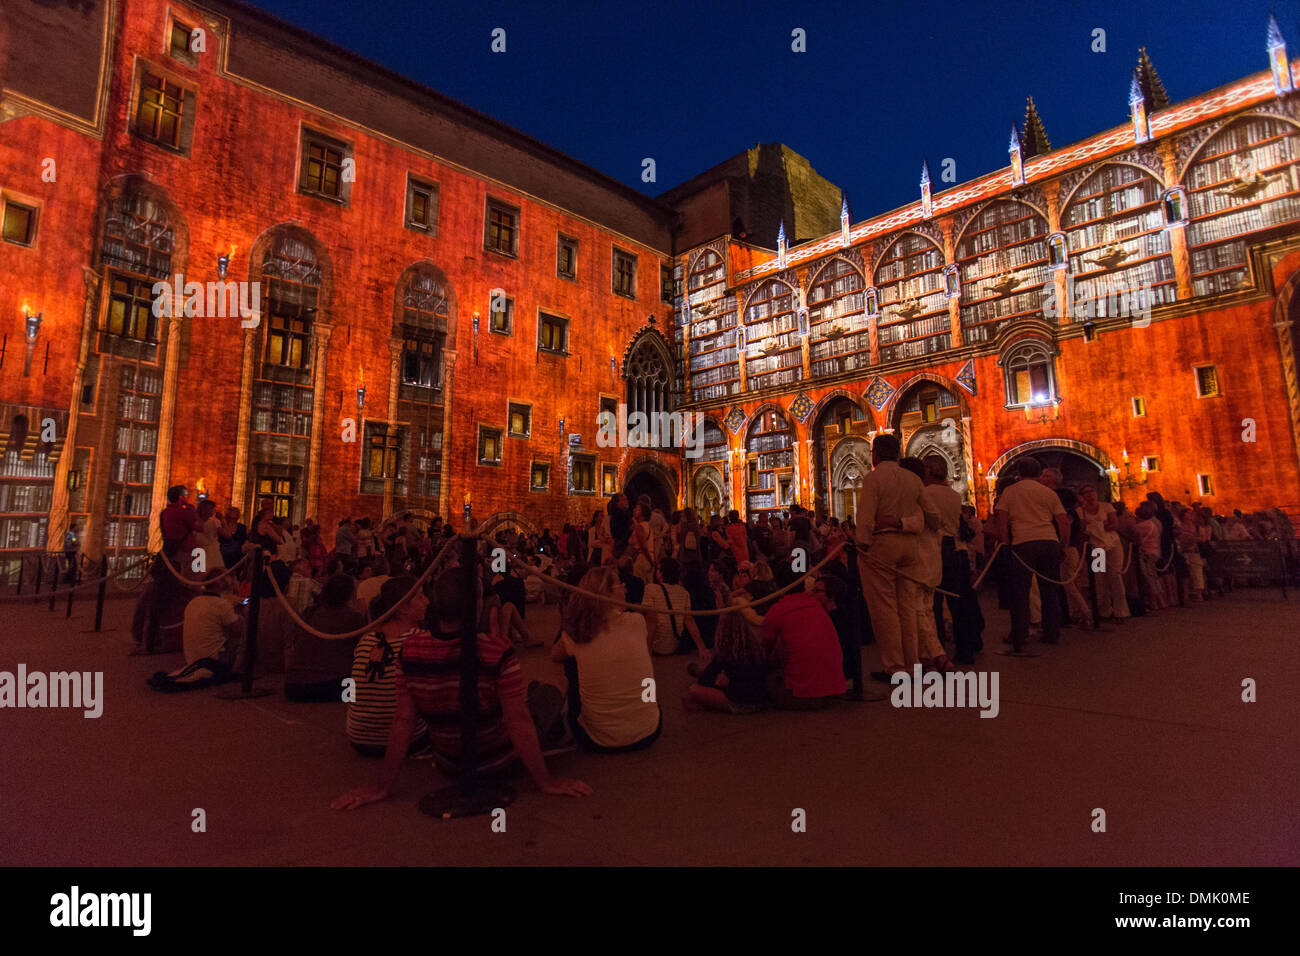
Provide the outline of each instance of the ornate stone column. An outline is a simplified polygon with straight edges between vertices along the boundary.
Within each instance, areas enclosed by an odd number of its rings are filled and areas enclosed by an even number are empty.
[[[976,503],[975,484],[978,479],[975,472],[975,464],[973,454],[973,447],[971,421],[971,416],[962,416],[961,420],[962,424],[961,433],[964,457],[965,480],[967,491],[963,497],[966,502],[973,505]]]
[[[63,449],[56,466],[47,534],[47,552],[62,552],[63,538],[67,530],[69,518],[69,499],[67,477],[75,458],[75,445],[85,370],[88,360],[92,332],[95,324],[96,309],[102,277],[92,269],[83,266],[83,278],[86,290],[79,350],[72,386],[67,425],[63,441]],[[89,557],[98,557],[101,552],[101,535],[91,535],[89,524],[83,531],[83,552]],[[92,522],[95,508],[92,504]]]
[[[394,428],[397,418],[397,410],[399,390],[399,373],[404,344],[401,339],[389,338],[390,361],[388,406],[387,411],[388,425],[390,429]],[[393,512],[396,477],[395,473],[386,473],[381,515],[385,521]],[[400,467],[400,451],[395,467]]]
[[[450,480],[451,432],[450,428],[452,403],[453,375],[457,354],[456,350],[444,350],[443,355],[444,362],[443,383],[443,416],[441,437],[439,514],[445,521],[454,518],[459,526],[462,519],[460,515],[452,516],[450,512]]]
[[[324,422],[324,396],[326,380],[328,346],[332,332],[332,324],[317,322],[315,329],[315,343],[313,359],[313,405],[312,428],[309,449],[306,505],[303,515],[304,519],[310,517],[319,521],[320,469]]]
[[[1193,286],[1191,276],[1190,260],[1186,238],[1186,229],[1183,224],[1169,226],[1167,231],[1170,237],[1172,258],[1176,276],[1177,298],[1180,302],[1193,298]],[[1157,143],[1157,149],[1164,172],[1164,179],[1167,184],[1175,184],[1179,183],[1176,137],[1168,137]]]
[[[167,504],[167,490],[171,483],[172,474],[171,455],[173,443],[174,421],[179,378],[179,354],[183,321],[183,303],[175,302],[168,324],[166,353],[159,420],[157,445],[152,493],[151,512],[149,518],[149,551],[159,551],[162,547],[161,527],[156,518]]]
[[[245,328],[244,333],[236,430],[236,440],[231,490],[231,504],[241,509],[245,517],[251,513],[252,505],[246,496],[251,426],[251,404],[253,385],[254,363],[257,341],[257,328]]]

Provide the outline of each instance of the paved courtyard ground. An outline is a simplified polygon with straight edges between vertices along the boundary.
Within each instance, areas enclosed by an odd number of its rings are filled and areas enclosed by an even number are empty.
[[[0,605],[0,670],[103,670],[105,709],[99,720],[68,710],[0,709],[0,862],[12,865],[452,865],[475,864],[1243,865],[1300,863],[1300,702],[1294,688],[1300,665],[1300,595],[1284,601],[1276,590],[1239,591],[1228,598],[1127,623],[1112,634],[1066,630],[1063,644],[1027,660],[999,656],[1008,617],[990,604],[981,667],[1000,673],[1001,710],[996,719],[979,718],[977,710],[903,710],[884,702],[839,705],[821,713],[766,713],[745,717],[682,711],[686,658],[656,660],[664,735],[648,752],[614,756],[563,755],[552,760],[553,772],[587,780],[596,792],[583,800],[543,795],[523,780],[503,833],[492,833],[488,818],[443,822],[419,814],[417,798],[444,781],[427,762],[408,762],[394,799],[348,813],[328,809],[333,796],[376,777],[376,764],[353,753],[343,737],[343,704],[292,705],[279,695],[251,701],[221,701],[214,690],[164,697],[144,685],[151,672],[179,665],[180,656],[128,657],[130,601],[110,602],[104,634],[90,634],[89,602],[71,618],[27,603]],[[527,676],[563,682],[540,648],[523,653]],[[529,622],[548,638],[554,631],[554,611],[529,608]],[[1242,680],[1257,681],[1258,702],[1242,702]],[[793,809],[806,810],[807,832],[791,832]],[[193,809],[206,811],[207,832],[191,832]],[[1106,811],[1106,833],[1092,832],[1093,808]]]

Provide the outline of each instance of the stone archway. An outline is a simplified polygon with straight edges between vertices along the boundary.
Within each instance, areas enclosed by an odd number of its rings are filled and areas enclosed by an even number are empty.
[[[871,414],[859,399],[846,390],[836,389],[821,400],[811,416],[813,500],[814,510],[842,518],[853,513],[859,483],[848,485],[843,484],[844,475],[836,471],[836,463],[845,455],[856,458],[861,477],[870,469],[870,451],[839,451],[842,444],[865,445],[874,426]]]
[[[1015,462],[1027,456],[1035,458],[1043,468],[1058,468],[1063,474],[1062,486],[1075,489],[1085,484],[1092,484],[1097,488],[1100,501],[1112,501],[1112,485],[1107,470],[1113,464],[1105,453],[1091,444],[1069,439],[1060,438],[1031,441],[1014,447],[998,458],[987,473],[995,479],[994,498],[1008,485],[1015,475]]]
[[[662,509],[667,517],[675,510],[675,503],[677,499],[675,475],[655,459],[643,458],[629,468],[623,491],[626,495],[630,506],[634,506],[639,496],[644,495],[649,496],[652,508]]]
[[[930,455],[938,455],[947,463],[949,480],[948,484],[964,497],[967,490],[967,482],[963,476],[965,471],[959,431],[940,424],[923,426],[912,433],[903,455],[923,460]]]

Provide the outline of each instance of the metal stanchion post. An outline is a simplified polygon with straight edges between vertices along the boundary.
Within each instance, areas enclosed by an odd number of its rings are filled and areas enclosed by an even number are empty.
[[[106,596],[108,567],[108,558],[105,554],[101,559],[99,569],[100,580],[98,585],[94,629],[96,633],[101,632],[104,604]]]
[[[271,573],[263,562],[264,557],[262,549],[258,547],[253,554],[251,576],[251,588],[246,621],[246,632],[244,654],[244,671],[239,689],[217,694],[221,699],[239,699],[268,696],[275,692],[268,689],[254,687],[254,673],[257,663],[257,638],[260,615],[261,593],[263,575]]]
[[[480,581],[476,537],[462,534],[460,562],[465,597],[462,618],[460,693],[461,741],[461,776],[458,782],[430,793],[421,799],[419,805],[422,812],[445,819],[486,814],[509,805],[514,799],[514,790],[507,785],[482,781],[477,771],[478,663],[477,649]]]

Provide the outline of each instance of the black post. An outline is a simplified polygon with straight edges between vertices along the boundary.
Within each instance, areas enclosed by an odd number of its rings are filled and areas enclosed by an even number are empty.
[[[423,813],[445,819],[486,814],[513,803],[515,794],[510,786],[480,780],[477,772],[478,662],[477,654],[480,583],[480,574],[476,536],[465,534],[460,537],[461,553],[462,592],[466,597],[462,612],[460,696],[461,736],[461,778],[456,783],[428,794],[420,800],[420,808]]]
[[[36,569],[35,586],[34,591],[35,593],[34,604],[38,604],[41,584],[43,578],[44,562],[42,558],[38,557]]]
[[[250,694],[253,689],[254,670],[257,662],[257,638],[260,610],[262,580],[264,567],[262,550],[259,546],[254,552],[252,563],[252,584],[246,622],[245,655],[245,665],[242,679],[241,690],[244,695]]]
[[[94,629],[97,634],[101,631],[104,605],[106,595],[108,567],[108,558],[105,554],[101,559],[99,569],[100,580],[98,585]]]
[[[25,562],[23,556],[19,554],[18,563],[18,581],[16,595],[21,595],[22,591],[24,571]]]
[[[52,565],[51,588],[49,596],[49,610],[54,611],[56,593],[58,589],[59,575],[58,558],[51,556]]]

